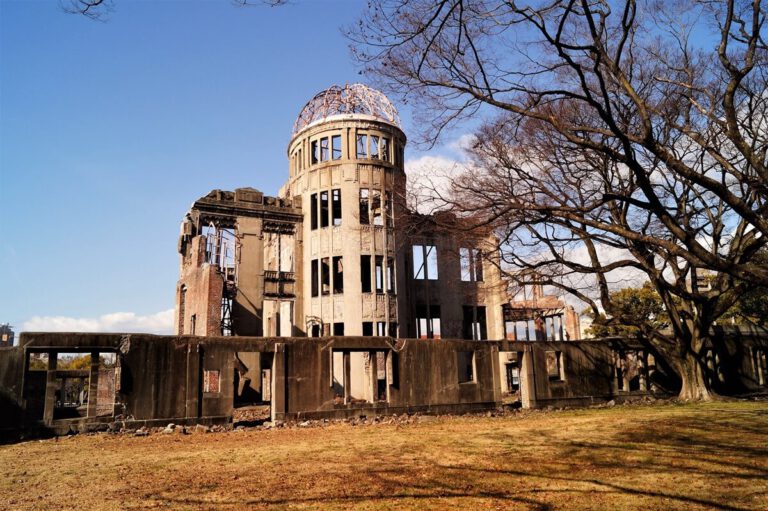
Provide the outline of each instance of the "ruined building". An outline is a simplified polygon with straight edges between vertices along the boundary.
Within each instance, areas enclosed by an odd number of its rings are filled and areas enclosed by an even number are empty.
[[[230,191],[215,190],[195,202],[183,222],[180,236],[181,276],[177,286],[176,334],[202,335],[273,336],[387,336],[405,338],[560,340],[580,338],[577,314],[554,296],[544,296],[540,286],[526,302],[512,302],[494,257],[493,237],[465,235],[459,226],[452,230],[450,219],[438,221],[408,211],[405,204],[404,149],[406,142],[395,108],[383,94],[360,84],[326,89],[310,100],[297,116],[288,148],[288,180],[274,198],[249,187]]]
[[[176,299],[176,335],[22,332],[17,346],[0,346],[0,441],[34,431],[50,433],[173,424],[230,424],[253,412],[272,420],[354,417],[409,413],[461,413],[505,407],[580,406],[674,392],[680,386],[661,358],[633,339],[580,340],[577,315],[557,297],[545,295],[541,285],[512,292],[500,273],[492,232],[467,234],[459,219],[446,214],[423,216],[407,210],[404,201],[403,151],[406,141],[393,106],[382,94],[361,85],[331,88],[317,95],[300,112],[288,148],[289,178],[276,197],[265,196],[256,189],[215,190],[195,202],[182,223],[179,244],[181,270]],[[707,350],[707,376],[717,393],[757,392],[768,387],[768,335],[762,330],[718,327],[712,334],[722,339]]]

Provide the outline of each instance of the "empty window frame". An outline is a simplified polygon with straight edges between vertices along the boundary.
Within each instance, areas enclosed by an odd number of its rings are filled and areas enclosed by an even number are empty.
[[[482,253],[479,249],[471,248],[460,248],[461,281],[483,281]]]
[[[321,258],[321,291],[324,296],[330,294],[330,263],[329,258]]]
[[[486,314],[486,308],[483,306],[473,306],[463,306],[463,330],[465,339],[478,340],[482,340],[487,339]]]
[[[360,258],[361,289],[362,292],[371,292],[371,255],[361,255]]]
[[[311,325],[311,337],[317,338],[321,336],[321,331],[322,325],[316,323]]]
[[[371,208],[372,224],[378,226],[382,226],[384,222],[383,221],[382,210],[381,191],[373,189],[372,192]]]
[[[318,228],[318,218],[317,214],[318,208],[318,198],[316,192],[315,194],[311,194],[310,199],[310,209],[311,225],[311,229],[314,230]]]
[[[383,256],[375,256],[375,288],[377,293],[384,293],[384,279]]]
[[[342,146],[341,135],[335,135],[331,137],[331,156],[333,160],[337,160],[341,159],[342,155]]]
[[[392,196],[391,192],[387,191],[385,193],[384,210],[384,214],[387,227],[393,227],[394,222],[392,204]]]
[[[320,194],[320,227],[327,227],[329,224],[329,195],[328,191],[321,191]]]
[[[417,280],[438,280],[437,248],[433,245],[413,245],[412,249],[413,255],[413,278]]]
[[[475,355],[474,351],[457,351],[458,384],[475,382]]]
[[[342,219],[341,189],[333,189],[331,190],[332,208],[332,225],[337,226],[341,225]]]
[[[390,161],[390,147],[389,138],[385,137],[381,138],[380,154],[380,158],[385,161]]]
[[[387,263],[387,283],[386,281],[387,292],[391,294],[395,294],[395,277],[394,258],[388,258]]]
[[[332,278],[333,286],[333,293],[338,294],[343,293],[343,263],[342,256],[336,256],[332,258],[333,266],[333,280]]]
[[[336,336],[343,336],[344,334],[344,324],[343,322],[341,323],[334,323],[333,326],[333,335]]]
[[[375,135],[370,135],[370,158],[380,159],[379,144],[380,137]]]
[[[441,338],[440,305],[433,305],[428,307],[424,305],[416,305],[416,330],[417,338],[422,339],[432,338],[437,339]]]
[[[329,137],[324,137],[320,139],[320,162],[328,161],[330,156]]]
[[[382,336],[392,335],[391,333],[394,323],[390,324],[390,332],[388,335],[386,322],[381,321],[375,322],[366,321],[362,323],[362,328],[363,336]]]
[[[319,144],[317,140],[315,140],[311,142],[311,164],[315,164],[319,162]]]
[[[565,378],[561,351],[545,351],[547,372],[550,381],[564,381]]]
[[[359,194],[360,194],[359,203],[359,220],[361,225],[367,225],[370,223],[369,216],[369,188],[361,188]]]
[[[311,296],[316,298],[319,294],[319,262],[316,258],[311,261]]]
[[[363,134],[358,134],[356,137],[356,155],[357,159],[364,159],[368,157],[368,139],[367,135]]]

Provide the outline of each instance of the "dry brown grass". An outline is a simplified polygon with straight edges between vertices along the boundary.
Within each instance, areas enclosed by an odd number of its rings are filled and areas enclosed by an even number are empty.
[[[231,510],[238,509],[648,509],[751,509],[768,510],[768,403],[718,402],[709,404],[640,406],[528,414],[497,418],[475,417],[445,418],[423,424],[357,426],[335,424],[322,428],[304,428],[188,435],[114,436],[103,434],[57,440],[35,441],[0,447],[0,509],[89,509],[106,510],[154,508]]]

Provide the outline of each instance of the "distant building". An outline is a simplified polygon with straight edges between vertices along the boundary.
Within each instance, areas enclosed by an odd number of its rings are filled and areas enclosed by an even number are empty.
[[[15,335],[13,330],[11,326],[7,323],[3,324],[0,324],[0,347],[10,347],[14,345],[14,339]]]

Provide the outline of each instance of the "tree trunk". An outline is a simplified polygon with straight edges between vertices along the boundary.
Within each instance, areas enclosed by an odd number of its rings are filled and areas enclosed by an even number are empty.
[[[706,373],[706,369],[701,361],[694,353],[689,352],[679,359],[674,364],[680,376],[682,384],[680,392],[678,397],[683,400],[699,400],[708,401],[713,399],[714,395],[710,387]]]

